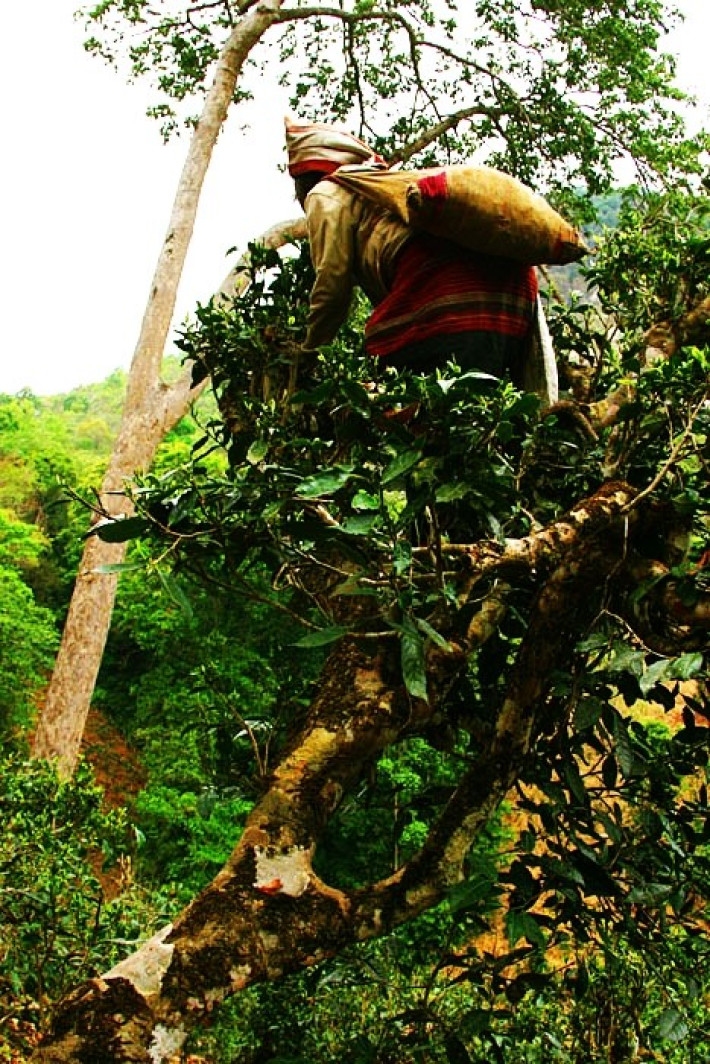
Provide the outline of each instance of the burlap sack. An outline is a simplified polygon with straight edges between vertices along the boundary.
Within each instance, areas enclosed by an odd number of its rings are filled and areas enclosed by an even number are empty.
[[[572,226],[542,198],[521,182],[507,174],[488,167],[452,166],[420,170],[376,170],[354,166],[340,168],[328,178],[393,212],[408,226],[448,239],[477,252],[510,258],[530,265],[564,264],[579,260],[588,250],[579,232]]]

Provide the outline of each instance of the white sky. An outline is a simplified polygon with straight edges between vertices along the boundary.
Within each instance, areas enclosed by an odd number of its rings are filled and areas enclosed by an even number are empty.
[[[82,51],[83,28],[71,16],[82,0],[25,0],[4,6],[0,39],[0,88],[5,104],[0,194],[3,211],[0,262],[0,392],[14,393],[25,387],[40,395],[66,392],[79,385],[101,381],[114,370],[130,364],[152,275],[166,228],[187,145],[184,136],[164,146],[156,122],[144,116],[149,99],[145,85],[126,85],[121,76]],[[253,128],[243,131],[244,111],[240,105],[222,134],[204,186],[196,228],[178,298],[175,320],[178,324],[217,289],[234,260],[224,257],[229,247],[243,247],[274,223],[298,214],[289,177],[280,170],[285,100],[276,89],[265,94],[262,86],[248,114]],[[667,47],[678,54],[680,85],[710,104],[707,82],[707,42],[710,38],[710,0],[676,0],[687,19]]]

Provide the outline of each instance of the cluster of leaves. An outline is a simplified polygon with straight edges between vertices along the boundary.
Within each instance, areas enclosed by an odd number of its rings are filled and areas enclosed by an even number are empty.
[[[131,840],[125,813],[104,809],[102,789],[94,783],[90,770],[83,765],[72,782],[60,781],[50,767],[9,754],[0,761],[0,811],[4,828],[0,845],[0,994],[4,1022],[15,1019],[41,1027],[48,1020],[50,1003],[84,979],[106,970],[124,951],[127,942],[135,942],[158,915],[139,892],[127,891],[114,901],[108,899],[102,869],[114,868],[130,854]]]
[[[364,598],[363,628],[375,617],[383,618],[392,635],[404,625],[411,638],[427,624],[427,614],[453,594],[440,553],[442,534],[466,543],[476,536],[501,537],[518,533],[530,523],[519,501],[514,460],[516,429],[529,424],[539,405],[533,396],[519,396],[508,384],[497,387],[477,375],[392,380],[374,392],[333,365],[323,367],[330,377],[293,396],[296,420],[284,423],[283,412],[273,400],[261,405],[257,436],[237,433],[228,443],[229,467],[220,475],[203,468],[198,454],[191,465],[144,479],[135,494],[140,516],[115,528],[102,527],[98,534],[112,536],[140,533],[155,537],[181,564],[203,574],[211,571],[251,598],[263,595],[263,568],[274,574],[287,571],[296,593],[302,571],[322,567],[326,559],[340,558],[334,603],[343,596]],[[301,615],[314,634],[310,645],[328,642],[345,633],[325,599]],[[403,427],[390,413],[416,406],[416,423]],[[243,404],[253,417],[254,400],[248,396]],[[233,392],[229,396],[230,414],[239,400]]]
[[[236,843],[243,821],[263,787],[264,779],[306,697],[312,672],[289,646],[301,633],[293,621],[275,621],[272,611],[258,603],[235,601],[234,595],[217,584],[204,588],[176,573],[147,581],[135,549],[122,579],[113,626],[99,680],[95,703],[119,726],[138,754],[146,779],[132,810],[137,832],[136,869],[142,880],[156,889],[168,888],[181,903],[187,903],[218,871]]]
[[[63,610],[75,573],[86,522],[85,504],[78,499],[91,498],[91,489],[107,456],[118,424],[126,376],[118,371],[101,385],[84,387],[62,396],[37,397],[25,392],[17,396],[0,396],[0,730],[6,742],[13,731],[29,726],[35,714],[35,701],[50,672],[58,641],[57,620]]]
[[[710,293],[708,278],[710,261],[710,206],[707,195],[691,195],[677,190],[660,195],[641,195],[633,189],[624,197],[616,226],[606,232],[599,241],[594,260],[585,273],[597,290],[603,307],[630,339],[636,339],[656,321],[676,322]]]
[[[434,376],[379,373],[360,354],[355,332],[348,334],[294,385],[294,353],[303,323],[310,272],[302,256],[284,260],[271,253],[254,263],[259,281],[231,307],[207,305],[181,337],[181,346],[201,374],[211,371],[221,413],[196,445],[190,463],[144,478],[136,490],[138,517],[99,528],[105,538],[149,537],[182,567],[227,584],[253,600],[275,599],[264,587],[264,574],[279,575],[279,608],[292,610],[310,630],[303,645],[324,645],[350,630],[402,639],[404,671],[411,694],[423,695],[422,649],[426,640],[436,640],[436,622],[456,600],[456,582],[462,574],[451,544],[518,537],[554,519],[612,475],[665,496],[691,540],[685,564],[688,574],[703,552],[706,535],[702,487],[707,474],[707,354],[692,349],[684,353],[682,373],[674,362],[662,364],[641,375],[615,424],[599,433],[585,431],[564,407],[540,420],[538,400],[481,374],[461,374],[454,365]],[[598,386],[609,388],[629,378],[632,356],[623,353],[607,362]],[[304,577],[321,572],[325,595],[305,594]],[[345,599],[359,599],[359,619],[342,620]],[[216,450],[225,454],[224,467],[210,462]]]
[[[573,677],[560,676],[553,697],[575,700],[568,727],[541,737],[539,754],[520,783],[518,795],[490,836],[480,839],[471,858],[469,875],[444,904],[383,940],[352,948],[334,961],[273,986],[255,988],[221,1011],[215,1031],[195,1035],[193,1046],[215,1059],[250,1064],[266,1051],[269,1060],[378,1062],[426,1060],[448,1062],[506,1061],[512,1053],[527,1064],[595,1064],[633,1059],[639,1045],[672,1064],[680,1064],[710,1049],[703,998],[710,978],[710,955],[703,931],[704,900],[710,888],[710,809],[702,779],[708,756],[707,728],[698,726],[704,706],[687,694],[687,682],[703,663],[699,654],[648,667],[643,651],[630,652],[611,623],[607,632],[581,644]],[[406,855],[406,825],[427,827],[431,807],[446,793],[466,744],[448,761],[419,738],[389,753],[378,765],[377,777],[347,802],[319,856],[323,874],[336,882],[353,883],[385,871]],[[639,712],[640,697],[653,699],[655,720],[662,706],[685,705],[683,729],[648,723]]]
[[[36,604],[33,594],[14,568],[0,566],[0,734],[6,739],[14,729],[27,726],[32,718],[33,697],[40,688],[51,665],[58,638],[54,619],[49,610]]]
[[[214,1030],[195,1035],[190,1043],[195,1052],[207,1054],[217,1064],[253,1064],[264,1056],[274,1062],[327,1064],[336,1059],[353,1064],[413,1064],[422,1060],[447,1064],[500,1064],[513,1058],[526,1064],[605,1064],[639,1059],[638,1050],[669,1064],[686,1064],[690,1060],[704,1060],[710,1047],[702,990],[706,979],[706,963],[693,972],[687,962],[686,939],[667,935],[662,957],[635,948],[622,933],[606,932],[602,941],[570,953],[554,952],[546,965],[527,946],[499,956],[480,948],[477,968],[465,953],[447,954],[447,937],[440,923],[423,926],[421,921],[378,942],[356,947],[329,963],[276,984],[252,989],[221,1008]],[[420,936],[429,943],[429,956],[417,955],[410,942]],[[484,943],[499,944],[501,936],[492,935]]]

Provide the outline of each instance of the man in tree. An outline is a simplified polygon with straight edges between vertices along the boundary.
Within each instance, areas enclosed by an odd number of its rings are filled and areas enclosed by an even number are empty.
[[[286,119],[289,170],[295,182],[297,198],[306,212],[310,251],[317,278],[311,293],[307,335],[302,355],[308,361],[319,346],[331,342],[347,317],[355,284],[361,286],[375,308],[365,327],[365,347],[382,365],[428,371],[454,358],[464,371],[476,370],[500,377],[510,376],[516,384],[537,389],[546,401],[554,401],[558,392],[554,359],[543,355],[546,332],[534,267],[505,258],[479,254],[433,235],[415,231],[390,212],[336,182],[339,167],[355,163],[384,169],[384,161],[357,138],[335,127],[321,124],[297,125]]]

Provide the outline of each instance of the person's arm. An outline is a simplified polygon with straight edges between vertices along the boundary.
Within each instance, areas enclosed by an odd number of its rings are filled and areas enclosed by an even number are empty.
[[[332,341],[349,312],[354,285],[352,215],[337,198],[316,189],[309,196],[306,202],[307,225],[311,259],[317,276],[310,295],[310,305],[306,338],[303,346],[307,352]]]

